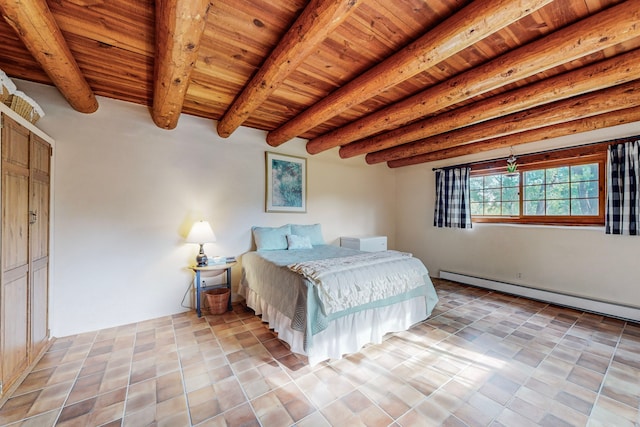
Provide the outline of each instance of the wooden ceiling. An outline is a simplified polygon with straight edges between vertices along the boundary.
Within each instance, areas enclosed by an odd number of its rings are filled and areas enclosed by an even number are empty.
[[[211,131],[227,138],[240,124],[267,131],[266,143],[276,147],[297,136],[308,139],[307,150],[311,155],[339,146],[341,158],[365,155],[369,164],[385,162],[391,167],[400,167],[640,120],[640,0],[215,0],[0,0],[0,68],[12,77],[55,85],[75,109],[89,114],[98,108],[95,94],[149,106],[151,119],[161,128],[175,128],[181,113],[213,119]]]

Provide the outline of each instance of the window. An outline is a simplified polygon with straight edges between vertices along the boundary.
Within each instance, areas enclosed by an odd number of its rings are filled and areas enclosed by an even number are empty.
[[[470,182],[471,216],[518,216],[520,212],[520,204],[519,199],[520,189],[519,187],[520,177],[519,173],[513,174],[502,173],[487,175],[473,176],[473,171]]]
[[[566,153],[556,152],[553,157],[548,155],[529,156],[518,158],[518,170],[513,173],[508,173],[505,166],[492,165],[472,168],[470,184],[471,212],[473,222],[492,222],[573,225],[604,225],[604,202],[606,146],[598,149],[596,153],[583,154],[574,149]]]

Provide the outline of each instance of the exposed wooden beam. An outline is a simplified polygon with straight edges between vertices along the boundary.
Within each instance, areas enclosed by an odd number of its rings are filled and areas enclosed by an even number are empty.
[[[16,32],[24,44],[71,106],[79,112],[88,113],[95,112],[99,107],[93,91],[84,77],[69,48],[45,0],[0,0],[0,11],[7,22]]]
[[[437,151],[488,139],[494,137],[514,134],[533,129],[537,129],[575,119],[587,117],[632,107],[640,104],[640,80],[632,82],[534,108],[438,135],[414,142],[368,154],[366,158],[367,163],[372,164],[405,158]]]
[[[156,0],[156,15],[154,81],[154,94],[152,110],[152,118],[157,126],[166,129],[174,129],[177,125],[182,109],[191,74],[197,60],[200,42],[205,26],[209,8],[211,4],[209,0]]]
[[[536,41],[509,52],[483,65],[470,70],[408,98],[312,140],[307,143],[307,152],[313,154],[397,127],[466,100],[592,53],[640,36],[640,0],[628,0]]]
[[[452,56],[479,41],[551,2],[550,0],[482,0],[473,2],[462,10],[397,53],[332,93],[279,128],[267,134],[267,144],[274,146],[278,146],[336,115],[371,98]]]
[[[441,160],[514,146],[585,132],[640,121],[640,106],[630,108],[558,124],[511,135],[499,137],[447,149],[388,162],[389,167],[396,168]]]
[[[479,122],[519,111],[627,82],[640,78],[640,48],[625,54],[516,89],[437,116],[420,121],[371,138],[351,143],[341,147],[339,153],[342,158],[348,158],[393,147],[474,124]]]
[[[355,10],[359,0],[312,0],[307,6],[264,63],[226,112],[217,125],[217,132],[222,137],[228,137],[250,116],[252,112],[262,104],[303,61],[310,54],[316,49],[319,44]]]
[[[537,163],[558,160],[566,160],[567,158],[576,159],[599,157],[606,151],[609,145],[615,144],[633,139],[629,137],[599,142],[587,143],[572,147],[562,148],[544,150],[540,152],[528,154],[518,154],[517,159],[517,164],[525,164],[529,165]],[[473,171],[478,171],[502,168],[506,170],[507,162],[507,158],[503,157],[484,161],[472,162],[468,164]]]

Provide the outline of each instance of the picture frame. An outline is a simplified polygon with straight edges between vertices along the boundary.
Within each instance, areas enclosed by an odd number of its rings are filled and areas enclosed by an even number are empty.
[[[265,208],[266,212],[285,212],[306,213],[306,182],[307,178],[306,165],[306,158],[281,154],[272,152],[265,152],[266,168],[266,198]]]

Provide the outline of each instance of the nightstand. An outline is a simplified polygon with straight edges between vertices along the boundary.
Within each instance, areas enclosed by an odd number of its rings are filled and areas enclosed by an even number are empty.
[[[344,247],[368,252],[387,251],[387,236],[367,236],[365,237],[340,237],[340,245]]]
[[[201,275],[202,272],[207,272],[209,277],[214,277],[222,274],[226,272],[226,283],[223,284],[231,291],[231,269],[237,262],[233,262],[229,263],[225,263],[203,266],[202,267],[196,266],[189,267],[195,272],[196,307],[196,312],[199,318],[201,315],[201,292],[206,289],[210,289],[222,286],[218,285],[203,287],[201,286],[202,282]],[[231,295],[229,298],[227,310],[232,311]]]

